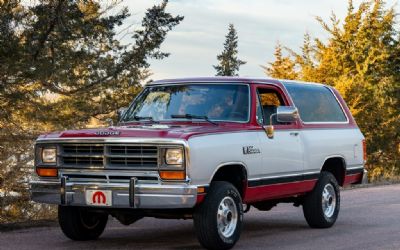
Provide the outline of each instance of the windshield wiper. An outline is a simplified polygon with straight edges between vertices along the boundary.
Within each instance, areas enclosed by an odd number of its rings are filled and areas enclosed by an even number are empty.
[[[140,121],[145,120],[155,123],[159,123],[159,122],[154,120],[153,117],[148,116],[150,117],[140,116],[135,115],[133,118],[134,118],[134,120]]]
[[[206,121],[212,124],[217,125],[218,125],[218,124],[210,120],[207,116],[202,116],[189,114],[185,114],[183,115],[171,115],[171,118],[176,119],[191,119],[189,120],[196,119],[201,119]]]

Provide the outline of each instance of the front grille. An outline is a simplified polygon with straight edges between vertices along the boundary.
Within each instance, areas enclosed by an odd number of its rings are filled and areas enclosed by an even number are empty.
[[[63,160],[64,165],[69,165],[78,166],[82,165],[97,166],[102,166],[103,164],[103,158],[97,158],[89,156],[85,157],[75,156],[65,156],[64,155]]]
[[[150,145],[136,145],[132,144],[128,145],[110,144],[64,144],[59,146],[61,151],[59,158],[59,162],[62,167],[81,168],[95,168],[118,169],[153,169],[158,167],[158,147]]]
[[[102,145],[63,145],[63,152],[69,154],[67,153],[74,154],[103,154],[104,152],[104,146]]]
[[[114,146],[108,146],[108,165],[112,166],[121,167],[141,167],[139,166],[148,167],[157,167],[158,163],[158,149],[156,146],[152,146],[122,145],[118,145]]]

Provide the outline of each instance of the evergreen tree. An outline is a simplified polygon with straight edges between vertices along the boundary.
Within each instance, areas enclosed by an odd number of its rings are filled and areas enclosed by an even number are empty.
[[[238,36],[233,24],[229,24],[229,29],[228,33],[225,38],[226,38],[224,45],[224,49],[222,53],[217,56],[219,64],[212,67],[217,71],[216,76],[237,76],[240,66],[245,64],[247,62],[238,59]]]
[[[325,83],[333,86],[342,94],[367,140],[368,159],[367,166],[370,170],[370,175],[373,179],[396,175],[400,175],[400,111],[399,107],[400,103],[400,32],[397,28],[395,20],[397,14],[393,8],[385,8],[385,2],[381,0],[371,0],[362,2],[357,9],[350,0],[346,17],[342,23],[333,13],[330,24],[325,22],[320,18],[316,18],[328,35],[328,40],[324,42],[316,38],[313,45],[310,39],[306,37],[301,54],[293,53],[299,78],[305,80]]]
[[[283,56],[282,51],[282,46],[278,41],[275,48],[275,50],[274,55],[275,59],[273,63],[268,63],[268,66],[261,66],[264,70],[265,74],[271,77],[279,79],[295,79],[297,78],[297,74],[295,71],[295,63],[291,58],[287,56]]]
[[[94,0],[37,0],[33,4],[18,0],[2,0],[0,4],[0,207],[0,223],[14,218],[41,216],[35,209],[39,207],[29,203],[29,197],[23,182],[28,180],[27,171],[24,167],[32,164],[33,141],[37,135],[46,131],[86,127],[89,121],[94,120],[101,122],[107,118],[115,116],[115,110],[128,104],[141,87],[140,83],[146,80],[150,74],[148,59],[163,59],[169,54],[161,51],[160,47],[169,31],[181,21],[184,17],[172,15],[166,11],[167,0],[148,9],[139,28],[128,32],[133,33],[129,44],[121,44],[116,30],[129,16],[128,9],[119,7],[120,1],[109,1],[105,4]]]

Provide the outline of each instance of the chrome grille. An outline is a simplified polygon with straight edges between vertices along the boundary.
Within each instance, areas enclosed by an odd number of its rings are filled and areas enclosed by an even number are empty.
[[[126,145],[117,145],[113,146],[108,146],[107,165],[111,166],[120,167],[141,167],[139,166],[148,167],[157,167],[158,163],[158,148],[155,146],[148,146]]]
[[[158,147],[150,145],[140,145],[130,144],[126,145],[112,144],[61,144],[60,149],[59,162],[62,167],[79,168],[94,168],[117,169],[153,169],[158,167]]]
[[[67,154],[103,154],[104,152],[104,146],[102,145],[63,145],[63,152]]]
[[[98,158],[90,156],[84,156],[86,157],[78,156],[63,156],[63,161],[64,165],[71,166],[80,166],[84,165],[93,166],[102,166],[103,164],[103,158]]]

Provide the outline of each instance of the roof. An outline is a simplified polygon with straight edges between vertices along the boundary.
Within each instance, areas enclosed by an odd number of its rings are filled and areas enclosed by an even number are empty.
[[[149,85],[158,84],[175,83],[200,82],[210,82],[233,83],[240,82],[253,83],[257,82],[274,83],[280,83],[280,81],[270,78],[262,78],[250,77],[228,76],[216,76],[214,77],[196,77],[182,78],[166,79],[154,81],[150,83],[149,84]]]
[[[229,76],[216,76],[214,77],[198,77],[178,78],[166,79],[158,80],[148,83],[148,85],[153,85],[173,83],[184,83],[207,82],[230,83],[244,82],[249,84],[260,83],[272,83],[280,85],[296,84],[301,85],[305,84],[320,85],[320,86],[325,84],[308,82],[293,80],[275,79],[271,78],[253,77]]]

